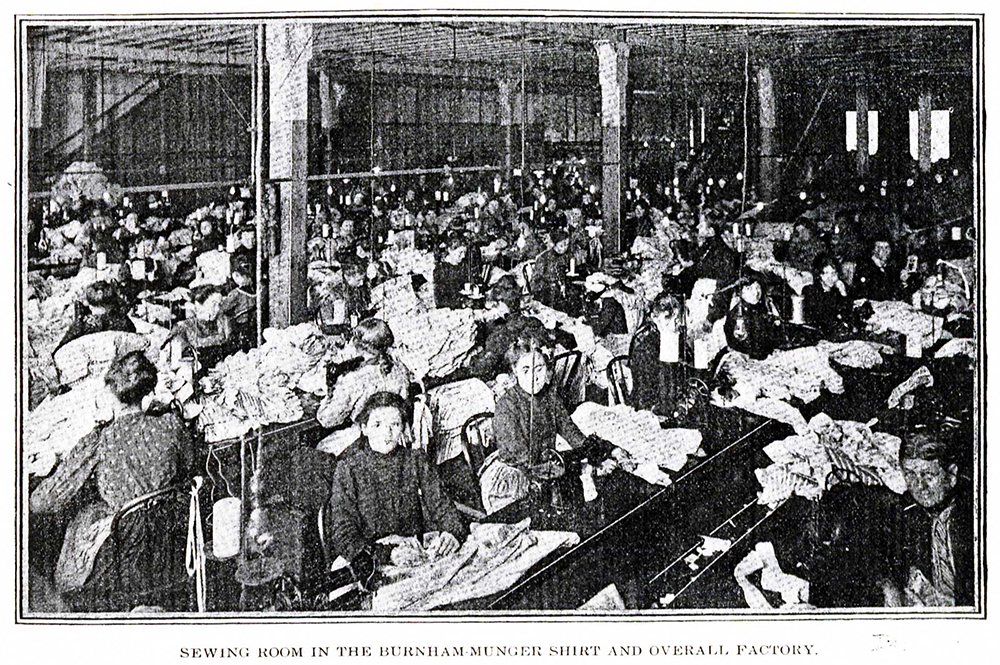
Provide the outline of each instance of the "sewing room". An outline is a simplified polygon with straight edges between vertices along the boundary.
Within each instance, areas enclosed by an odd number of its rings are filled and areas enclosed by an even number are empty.
[[[571,616],[889,612],[974,613],[982,609],[982,361],[980,24],[968,21],[437,15],[331,16],[145,20],[34,19],[21,24],[20,433],[18,444],[22,610],[26,617],[123,616],[496,616],[554,612]]]

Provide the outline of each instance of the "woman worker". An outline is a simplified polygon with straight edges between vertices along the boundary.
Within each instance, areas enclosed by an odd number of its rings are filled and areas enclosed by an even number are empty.
[[[62,592],[72,592],[79,609],[90,611],[128,611],[140,604],[158,604],[153,599],[137,596],[138,590],[154,585],[144,582],[161,577],[170,564],[178,564],[183,575],[183,533],[176,548],[170,548],[169,516],[141,511],[116,532],[117,542],[108,541],[111,516],[131,501],[184,480],[193,460],[193,440],[180,418],[172,413],[156,416],[142,412],[141,400],[153,391],[157,381],[156,368],[141,352],[131,352],[114,361],[104,379],[112,398],[113,421],[86,434],[54,471],[30,494],[31,513],[55,513],[68,510],[92,479],[96,481],[97,497],[81,509],[69,524],[56,569],[56,587]],[[160,516],[164,523],[143,522]],[[128,556],[114,556],[115,550]]]
[[[529,482],[534,479],[544,479],[548,469],[542,454],[555,449],[556,435],[560,435],[575,449],[583,448],[588,439],[571,419],[555,388],[549,385],[551,376],[548,357],[530,340],[520,338],[506,354],[517,382],[497,402],[494,423],[494,432],[498,449],[487,458],[480,475],[483,504],[489,514],[528,495]]]
[[[814,282],[803,289],[804,309],[806,322],[825,332],[832,332],[838,325],[843,324],[850,307],[846,288],[840,276],[839,265],[836,259],[826,254],[819,254],[813,264]]]
[[[420,536],[435,530],[441,534],[432,546],[432,554],[447,555],[457,551],[468,532],[451,501],[442,490],[436,471],[422,453],[401,445],[404,440],[406,404],[397,393],[377,392],[366,399],[356,415],[355,422],[360,428],[361,436],[356,447],[338,463],[333,478],[328,525],[332,553],[354,563],[364,552],[374,557],[377,540],[390,535]]]
[[[99,281],[91,284],[87,287],[85,294],[86,303],[76,303],[73,322],[60,342],[57,349],[74,340],[89,334],[110,331],[136,332],[135,326],[124,310],[121,294],[114,282]]]
[[[356,421],[370,396],[380,392],[390,392],[408,398],[413,377],[409,369],[390,355],[389,351],[395,340],[392,332],[387,323],[379,319],[367,319],[360,322],[352,332],[351,346],[356,355],[343,363],[328,368],[329,393],[320,404],[316,418],[326,428],[337,428],[352,421]]]

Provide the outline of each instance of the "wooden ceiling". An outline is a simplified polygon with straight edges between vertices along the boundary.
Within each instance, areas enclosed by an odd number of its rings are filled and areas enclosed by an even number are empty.
[[[349,20],[331,19],[315,20],[313,63],[390,63],[407,64],[519,69],[523,58],[527,67],[541,72],[561,69],[594,67],[594,39],[620,39],[632,45],[634,55],[667,58],[675,65],[692,68],[741,68],[747,48],[754,59],[769,60],[796,67],[853,70],[884,68],[935,73],[972,73],[972,27],[968,24],[838,21],[828,20],[664,19],[627,22],[557,18],[527,19],[435,18]],[[117,67],[156,71],[175,71],[179,69],[249,67],[253,61],[254,23],[248,20],[220,21],[132,21],[40,22],[27,25],[29,49],[43,49],[49,67],[78,68]]]

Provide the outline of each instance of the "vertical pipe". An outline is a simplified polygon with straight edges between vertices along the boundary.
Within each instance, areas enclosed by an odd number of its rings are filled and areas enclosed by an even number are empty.
[[[930,90],[926,86],[921,89],[918,100],[918,155],[920,171],[925,172],[930,171],[931,165],[931,147],[932,143],[931,136],[932,132],[931,121],[931,95]]]
[[[867,83],[863,78],[858,81],[856,88],[856,105],[857,137],[856,162],[858,177],[867,176],[869,164],[869,127],[868,116],[869,104]]]
[[[254,160],[253,169],[255,185],[256,225],[256,313],[257,345],[263,345],[264,311],[265,304],[264,299],[263,271],[265,233],[264,222],[264,176],[263,153],[264,131],[264,69],[265,47],[265,26],[262,22],[256,28],[256,60],[254,68],[255,95],[254,104]]]

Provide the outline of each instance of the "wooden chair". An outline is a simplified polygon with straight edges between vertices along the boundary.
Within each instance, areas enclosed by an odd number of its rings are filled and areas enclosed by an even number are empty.
[[[630,356],[622,355],[614,358],[607,366],[606,373],[609,385],[609,405],[624,404],[630,404],[631,394],[632,378],[630,364]]]
[[[170,611],[194,611],[194,578],[188,576],[185,564],[185,551],[189,513],[189,485],[172,486],[138,497],[121,508],[112,518],[109,535],[97,556],[90,579],[82,588],[65,594],[69,604],[80,611],[127,612],[138,606],[158,606]]]
[[[478,478],[486,458],[495,448],[495,439],[493,431],[493,413],[483,412],[471,416],[463,426],[461,435],[463,444],[465,448],[474,477]]]
[[[567,409],[571,412],[585,400],[586,381],[583,371],[583,357],[581,351],[568,351],[552,358],[553,380]]]

